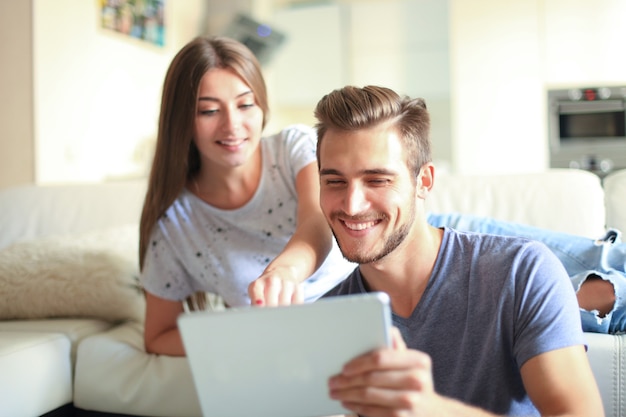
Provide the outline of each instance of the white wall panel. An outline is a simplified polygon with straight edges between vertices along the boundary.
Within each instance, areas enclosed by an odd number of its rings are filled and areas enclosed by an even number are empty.
[[[204,14],[200,0],[166,1],[166,44],[164,48],[101,28],[98,2],[81,0],[34,0],[33,15],[35,139],[36,183],[57,183],[91,181],[144,175],[147,167],[146,155],[141,154],[156,137],[161,90],[166,70],[173,56],[183,44],[199,33],[200,20]]]
[[[344,82],[343,71],[346,54],[343,48],[341,6],[336,4],[323,4],[317,5],[292,7],[276,10],[272,20],[274,27],[286,35],[286,40],[276,55],[271,65],[273,76],[275,80],[271,94],[279,106],[309,106],[312,112],[314,106],[321,97],[332,90],[341,87]]]

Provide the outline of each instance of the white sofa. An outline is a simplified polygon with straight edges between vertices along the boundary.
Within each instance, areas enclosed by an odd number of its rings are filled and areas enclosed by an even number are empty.
[[[145,181],[77,185],[24,186],[0,190],[0,313],[0,417],[31,417],[53,412],[47,415],[95,416],[101,413],[144,416],[201,416],[200,410],[186,359],[152,355],[144,351],[142,339],[142,319],[143,299],[135,289],[137,224],[145,190]],[[461,212],[494,217],[598,238],[608,226],[626,231],[626,170],[609,175],[603,182],[590,172],[574,170],[550,170],[542,173],[502,175],[457,176],[444,173],[437,176],[434,190],[428,200],[429,209],[435,212]],[[626,335],[587,334],[588,354],[602,394],[607,417],[626,417]],[[130,262],[132,269],[122,268],[96,280],[89,277],[90,259],[98,251],[110,253],[121,265]],[[47,278],[36,268],[46,264],[54,271],[59,253],[70,256],[69,265],[79,259],[77,276]],[[29,279],[12,278],[10,264],[16,245],[24,253],[31,254],[33,269],[25,272]],[[126,305],[115,305],[115,298],[122,299]],[[45,287],[49,281],[54,281],[56,286]]]

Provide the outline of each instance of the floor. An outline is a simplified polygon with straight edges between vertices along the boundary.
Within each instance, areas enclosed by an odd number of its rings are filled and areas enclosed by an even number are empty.
[[[117,414],[97,412],[78,409],[73,406],[73,404],[68,404],[43,415],[42,417],[137,417],[139,416],[134,416],[122,414]]]

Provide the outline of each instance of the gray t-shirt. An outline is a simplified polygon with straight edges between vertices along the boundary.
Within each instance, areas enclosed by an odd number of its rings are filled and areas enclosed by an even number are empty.
[[[528,359],[547,351],[584,343],[577,302],[571,283],[560,261],[543,244],[522,238],[459,232],[445,227],[443,240],[433,271],[422,298],[409,318],[404,318],[393,314],[393,322],[400,330],[408,347],[428,353],[432,358],[435,390],[439,393],[488,410],[494,413],[519,416],[540,415],[528,398],[521,379],[520,368]],[[349,278],[324,296],[359,293],[366,292],[360,272],[357,268]]]
[[[147,291],[162,298],[181,301],[198,290],[219,294],[231,307],[249,304],[247,286],[261,274],[270,261],[279,254],[295,231],[297,210],[296,176],[303,167],[315,161],[316,139],[314,130],[307,126],[297,125],[285,129],[279,133],[262,139],[262,173],[259,187],[251,200],[242,207],[234,210],[221,210],[206,203],[188,190],[184,190],[157,223],[152,231],[142,271],[142,283]],[[354,269],[355,265],[344,260],[336,244],[331,253],[319,270],[304,283],[305,299],[311,301],[317,298],[334,286]]]

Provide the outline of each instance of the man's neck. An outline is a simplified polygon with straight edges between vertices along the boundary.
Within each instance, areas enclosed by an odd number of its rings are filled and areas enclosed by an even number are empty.
[[[419,302],[425,290],[431,275],[437,258],[444,231],[425,224],[409,236],[406,243],[379,261],[368,264],[360,265],[361,274],[369,291],[382,291],[390,295],[392,311],[402,317],[409,317]]]

